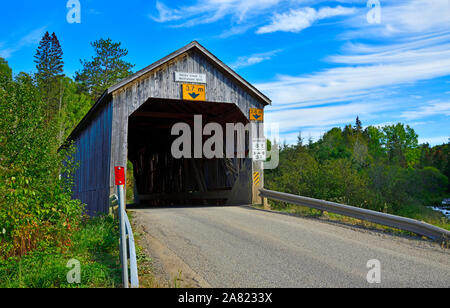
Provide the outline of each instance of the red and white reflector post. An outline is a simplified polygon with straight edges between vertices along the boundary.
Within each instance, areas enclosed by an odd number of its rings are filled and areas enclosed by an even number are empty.
[[[125,210],[125,197],[124,193],[125,177],[125,168],[121,166],[115,166],[115,183],[117,187],[119,206],[118,215],[119,213],[120,227],[120,251],[122,267],[122,276],[124,288],[129,288],[128,271],[127,245],[126,237],[125,220],[126,211]]]

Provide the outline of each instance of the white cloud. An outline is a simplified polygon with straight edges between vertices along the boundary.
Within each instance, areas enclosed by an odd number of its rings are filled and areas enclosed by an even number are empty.
[[[1,57],[5,59],[7,59],[11,57],[12,55],[16,50],[13,48],[4,48],[0,49],[0,57]]]
[[[178,10],[168,8],[165,4],[157,0],[156,4],[156,8],[160,16],[156,17],[152,17],[152,16],[149,17],[158,22],[166,22],[174,20],[177,20],[182,18],[182,12]]]
[[[244,25],[241,24],[233,26],[231,28],[227,29],[217,36],[218,38],[223,39],[236,35],[242,34],[248,31],[249,29],[254,27],[254,25],[252,24],[248,24]]]
[[[372,45],[347,43],[343,48],[344,54],[331,56],[327,58],[328,61],[343,64],[366,64],[381,63],[385,64],[400,63],[404,63],[409,64],[423,61],[432,57],[444,58],[448,57],[450,49],[450,32],[446,33],[442,33],[426,36],[417,36],[419,37],[410,36],[406,39],[398,39],[395,44]]]
[[[284,144],[282,143],[286,142],[286,144],[296,144],[298,141],[299,133],[301,133],[301,136],[303,140],[303,144],[307,144],[310,138],[311,140],[316,141],[320,139],[324,134],[332,128],[333,127],[321,127],[319,128],[308,128],[307,130],[303,130],[299,129],[298,131],[293,132],[284,134],[280,136],[281,141],[280,139],[276,141],[280,144]]]
[[[183,6],[176,8],[170,8],[160,1],[157,1],[156,6],[159,16],[157,17],[150,17],[157,22],[168,22],[172,21],[183,20],[183,22],[172,26],[179,27],[189,27],[201,24],[206,24],[215,22],[227,16],[231,16],[235,22],[235,23],[240,24],[249,17],[259,15],[263,12],[278,5],[282,0],[248,0],[244,1],[238,0],[198,0],[196,3],[190,6]]]
[[[353,123],[358,115],[367,120],[371,118],[373,114],[392,109],[393,105],[389,103],[379,103],[378,101],[359,103],[353,103],[340,105],[293,109],[275,110],[268,109],[265,116],[267,124],[274,123],[280,124],[280,133],[287,133],[300,130],[302,128],[307,128],[307,132],[312,131],[324,132],[328,128],[338,125]]]
[[[435,101],[431,101],[423,105],[411,110],[404,111],[400,116],[408,120],[419,119],[437,115],[450,116],[450,102]]]
[[[267,60],[270,60],[273,56],[282,51],[283,50],[277,49],[279,50],[275,50],[263,53],[253,54],[249,56],[243,56],[238,58],[236,62],[230,65],[231,68],[236,69],[237,69],[257,64]]]
[[[188,27],[216,22],[228,16],[232,18],[232,24],[242,26],[222,35],[227,36],[243,33],[250,27],[256,26],[266,20],[267,16],[275,11],[282,12],[272,15],[272,23],[261,27],[256,32],[261,33],[283,31],[298,32],[312,25],[319,20],[336,16],[347,16],[346,26],[354,30],[346,32],[346,37],[358,36],[366,38],[384,36],[394,36],[401,34],[432,32],[448,30],[450,21],[450,5],[448,0],[387,0],[381,1],[382,22],[378,25],[372,25],[367,22],[366,15],[368,11],[366,7],[367,0],[337,0],[333,2],[355,6],[350,8],[341,6],[316,8],[322,3],[327,3],[331,1],[319,0],[214,0],[196,0],[193,4],[170,7],[168,1],[156,0],[157,16],[149,15],[153,20],[163,23],[172,22],[172,27]],[[257,16],[257,23],[250,26],[244,26],[253,18]]]
[[[340,126],[354,122],[354,118],[358,115],[367,121],[368,119],[373,123],[384,117],[396,122],[402,119],[409,121],[439,115],[449,115],[450,111],[448,100],[432,101],[420,106],[416,99],[412,102],[408,88],[416,85],[420,82],[450,75],[450,31],[441,31],[397,36],[394,43],[387,41],[370,44],[346,43],[339,54],[329,56],[325,60],[332,63],[333,67],[302,75],[277,75],[273,81],[255,85],[273,100],[272,112],[268,112],[267,120],[280,122],[282,135],[295,143],[294,132],[301,130],[307,133],[313,131],[316,136],[323,133],[332,126]],[[386,102],[388,96],[397,98]],[[413,103],[414,107],[409,107],[408,103]]]
[[[275,14],[272,18],[271,24],[260,27],[256,33],[260,34],[271,33],[280,31],[289,32],[299,32],[307,28],[311,27],[314,23],[323,19],[339,16],[350,15],[355,13],[357,9],[339,6],[338,6],[334,8],[328,7],[323,7],[318,10],[310,7],[302,8],[296,10],[292,9],[289,12],[280,14]]]
[[[266,93],[280,108],[308,106],[326,103],[348,101],[370,95],[379,91],[385,91],[396,86],[415,83],[422,80],[426,80],[449,75],[450,71],[450,44],[446,41],[448,36],[443,36],[438,40],[421,39],[406,43],[380,46],[360,45],[353,45],[347,46],[343,55],[332,56],[327,59],[342,66],[331,68],[305,75],[297,76],[279,75],[274,81],[260,84],[256,86]]]
[[[446,136],[428,137],[422,137],[424,138],[419,137],[418,140],[419,144],[429,143],[431,146],[444,144],[449,142],[450,136],[450,134]]]
[[[331,64],[326,68],[305,73],[288,75],[279,73],[270,81],[255,85],[273,100],[273,105],[267,111],[267,121],[280,123],[283,135],[295,141],[299,129],[303,129],[306,139],[310,133],[316,138],[333,126],[352,123],[356,115],[374,123],[400,120],[412,120],[448,114],[448,99],[444,97],[439,101],[432,101],[420,106],[421,101],[411,95],[427,96],[419,89],[411,93],[407,91],[423,81],[450,75],[450,0],[381,0],[381,24],[369,24],[366,18],[368,10],[366,6],[367,0],[339,0],[334,2],[321,0],[195,0],[193,4],[170,8],[159,0],[157,4],[158,16],[153,20],[167,23],[173,27],[187,27],[215,22],[226,18],[230,19],[230,29],[222,29],[219,38],[224,38],[254,29],[259,34],[281,31],[297,33],[328,18],[339,17],[339,40],[352,38],[352,43],[346,43],[340,51],[323,60]],[[241,57],[231,66],[236,69],[269,60],[275,55],[268,52]],[[365,44],[358,43],[357,38],[363,39]],[[385,103],[391,97],[397,98]]]
[[[383,7],[383,23],[390,26],[394,32],[398,31],[410,33],[412,32],[421,33],[446,29],[450,26],[450,2],[447,0],[414,0],[406,2],[404,1],[397,3],[400,1],[395,1],[396,5]]]
[[[3,42],[1,46],[0,47],[0,57],[7,59],[13,56],[14,53],[18,51],[24,47],[36,44],[40,41],[46,28],[46,26],[45,26],[33,30],[21,38],[16,42],[14,43],[7,44]],[[6,47],[3,46],[8,46]]]
[[[450,1],[446,0],[389,0],[385,1],[381,1],[381,24],[369,24],[364,14],[355,16],[347,20],[347,26],[354,29],[345,33],[342,38],[377,38],[384,37],[384,38],[431,33],[435,33],[449,30],[450,24]]]

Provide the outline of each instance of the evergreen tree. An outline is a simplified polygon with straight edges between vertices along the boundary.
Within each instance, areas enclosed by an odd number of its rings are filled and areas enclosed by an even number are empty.
[[[303,146],[304,138],[302,137],[302,133],[300,130],[299,133],[297,137],[297,145],[298,147],[302,147]]]
[[[50,78],[49,66],[50,58],[49,60],[51,45],[51,38],[47,30],[40,42],[35,56],[34,55],[37,71],[36,77],[38,82],[42,84]]]
[[[63,72],[64,68],[64,63],[62,59],[63,55],[63,52],[61,46],[57,37],[55,33],[53,33],[51,39],[51,45],[49,63],[49,70],[51,74],[52,77],[60,77],[64,76]]]
[[[107,39],[101,39],[91,43],[91,45],[94,49],[95,55],[90,61],[84,60],[81,61],[83,68],[81,71],[76,72],[75,80],[80,83],[80,91],[86,92],[95,100],[110,86],[116,83],[120,80],[128,76],[132,73],[131,69],[135,66],[123,60],[123,59],[128,53],[127,49],[121,48],[121,43],[115,43],[109,38]]]
[[[357,116],[356,121],[356,123],[355,128],[357,132],[362,132],[362,123],[359,118],[359,116]]]
[[[36,79],[44,100],[47,106],[47,110],[46,114],[48,119],[52,118],[55,114],[60,112],[62,107],[61,104],[62,89],[60,81],[63,76],[64,63],[62,59],[63,52],[58,39],[55,33],[51,35],[47,32],[46,32],[40,42],[35,57],[36,69],[37,67]]]

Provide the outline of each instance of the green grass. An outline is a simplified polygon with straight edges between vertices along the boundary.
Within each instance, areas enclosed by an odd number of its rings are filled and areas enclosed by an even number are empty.
[[[410,218],[422,221],[439,227],[450,231],[450,220],[446,218],[443,214],[426,207],[418,205],[411,205],[409,206],[405,206],[396,211],[396,215]]]
[[[65,253],[54,247],[42,247],[21,258],[12,258],[5,260],[0,260],[0,288],[60,288],[119,287],[121,283],[121,275],[118,244],[118,230],[117,223],[109,216],[90,219],[83,223],[77,231],[71,237],[72,245]],[[81,284],[69,284],[66,277],[71,268],[65,267],[70,259],[77,259],[81,265]]]
[[[158,282],[154,274],[154,270],[152,262],[153,261],[146,253],[144,248],[140,242],[145,241],[142,234],[138,231],[136,225],[133,221],[133,214],[128,213],[129,220],[132,225],[133,233],[135,241],[135,245],[137,261],[139,281],[140,288],[161,288],[165,286]]]

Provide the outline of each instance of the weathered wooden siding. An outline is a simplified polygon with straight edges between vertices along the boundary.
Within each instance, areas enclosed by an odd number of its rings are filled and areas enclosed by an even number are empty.
[[[213,102],[234,103],[241,109],[242,113],[248,117],[249,112],[249,108],[264,108],[263,103],[252,96],[234,81],[214,66],[212,62],[195,50],[190,50],[151,72],[134,81],[117,91],[116,95],[120,96],[120,100],[126,102],[128,116],[130,115],[145,102],[149,98],[182,99],[181,82],[175,82],[174,75],[176,71],[191,73],[199,73],[206,74],[207,79],[206,90],[206,101]]]
[[[206,75],[207,82],[206,87],[206,101],[211,102],[218,102],[236,104],[244,115],[249,118],[249,108],[264,108],[264,103],[251,95],[231,78],[221,71],[208,59],[197,50],[193,49],[183,54],[164,64],[152,71],[130,83],[113,93],[113,120],[111,153],[110,180],[110,189],[111,193],[115,192],[113,166],[121,165],[126,168],[127,158],[128,126],[128,117],[150,98],[172,99],[181,100],[182,98],[181,82],[175,82],[174,72],[201,73]]]
[[[127,99],[131,99],[131,97],[121,96],[116,96],[114,95],[111,103],[112,107],[112,131],[110,159],[111,163],[109,169],[109,190],[111,194],[116,193],[117,195],[114,178],[114,166],[123,166],[126,171],[127,166],[128,146],[128,118],[127,105],[126,103]]]
[[[78,148],[76,158],[80,165],[75,177],[74,197],[79,199],[88,205],[88,214],[93,215],[100,212],[108,212],[108,198],[111,193],[115,193],[114,176],[114,166],[119,166],[127,167],[128,156],[129,118],[134,112],[151,98],[155,99],[182,100],[181,82],[175,82],[174,72],[201,73],[206,75],[206,101],[211,102],[235,104],[248,120],[250,108],[263,108],[271,101],[233,72],[197,43],[193,42],[178,51],[159,61],[105,91],[105,93],[81,123],[74,131],[69,139],[74,140]],[[233,185],[243,188],[236,196],[248,193],[255,199],[259,187],[250,185],[253,171],[262,171],[262,163],[247,160],[239,174],[239,180]],[[252,128],[249,136],[257,136]],[[263,127],[263,123],[258,123],[258,127]]]
[[[75,180],[73,193],[75,198],[80,200],[87,205],[87,211],[89,215],[93,216],[99,213],[103,213],[108,212],[109,203],[109,177],[110,161],[112,117],[112,105],[110,102],[102,109],[84,129],[76,139],[75,142],[76,149],[75,158],[79,165],[75,174]]]

